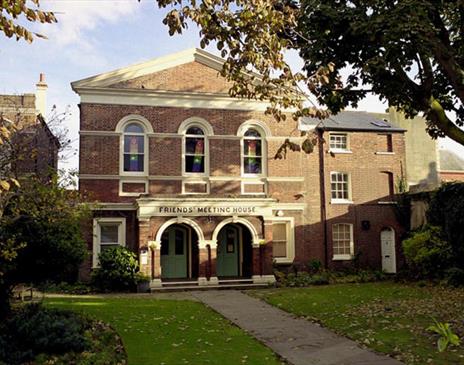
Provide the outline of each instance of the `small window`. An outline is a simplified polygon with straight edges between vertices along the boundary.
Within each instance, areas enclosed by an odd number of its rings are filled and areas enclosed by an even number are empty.
[[[377,137],[377,152],[384,153],[393,153],[393,143],[392,134],[378,134]]]
[[[191,174],[205,174],[205,160],[206,156],[205,153],[206,147],[205,149],[206,141],[204,131],[198,127],[191,127],[186,131],[185,140],[185,172]]]
[[[262,152],[262,139],[261,135],[257,130],[253,129],[249,129],[244,133],[243,148],[243,166],[244,174],[259,175],[263,173]]]
[[[286,221],[281,223],[273,223],[273,257],[280,258],[287,257],[287,225]]]
[[[332,201],[350,201],[349,180],[349,174],[341,172],[331,172],[331,195]]]
[[[342,224],[334,224],[332,227],[333,254],[333,259],[351,259],[354,253],[353,234],[353,224]]]
[[[347,134],[341,133],[331,133],[329,139],[329,143],[330,151],[348,151],[348,138]]]
[[[129,173],[137,173],[144,172],[145,166],[145,136],[143,127],[136,123],[131,123],[126,126],[124,130],[123,141],[123,171]]]
[[[125,245],[125,218],[99,218],[94,220],[94,233],[93,256],[93,267],[98,267],[98,257],[100,253],[108,249],[116,247],[121,245]]]

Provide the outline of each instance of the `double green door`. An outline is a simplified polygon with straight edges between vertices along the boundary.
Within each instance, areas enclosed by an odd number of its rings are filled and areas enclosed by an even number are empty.
[[[166,279],[177,278],[187,278],[187,232],[185,229],[178,227],[170,227],[162,234],[161,255],[161,277]]]
[[[231,226],[226,226],[218,233],[217,260],[217,276],[224,277],[234,277],[239,276],[239,233],[237,227]]]

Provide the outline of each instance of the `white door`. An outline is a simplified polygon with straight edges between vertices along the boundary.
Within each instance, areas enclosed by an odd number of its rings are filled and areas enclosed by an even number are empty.
[[[396,273],[396,261],[395,238],[395,234],[393,229],[388,228],[381,231],[381,244],[382,266],[382,270],[387,273]]]

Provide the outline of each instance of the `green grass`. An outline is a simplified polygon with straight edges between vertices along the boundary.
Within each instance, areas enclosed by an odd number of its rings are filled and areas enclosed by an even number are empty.
[[[58,308],[69,309],[84,313],[108,323],[118,332],[121,337],[128,356],[129,365],[147,365],[216,364],[224,365],[251,364],[281,364],[273,352],[240,329],[234,326],[215,312],[200,303],[191,301],[161,300],[146,297],[106,298],[97,297],[93,298],[69,298],[61,297],[46,299],[46,305]]]
[[[303,288],[289,288],[255,291],[253,295],[289,312],[320,323],[377,351],[387,353],[409,364],[464,364],[464,347],[452,348],[446,353],[438,353],[436,346],[437,337],[425,329],[433,323],[432,316],[438,320],[451,323],[452,329],[464,340],[464,290],[433,287],[422,287],[385,282],[379,283],[355,284],[344,284]]]

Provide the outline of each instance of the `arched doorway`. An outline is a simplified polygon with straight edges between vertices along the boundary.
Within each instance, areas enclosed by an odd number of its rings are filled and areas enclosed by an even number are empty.
[[[194,229],[185,224],[172,224],[164,230],[161,236],[161,247],[160,254],[161,276],[162,279],[192,279],[198,277],[198,259],[199,255],[198,244],[198,237]]]
[[[388,227],[382,229],[380,233],[381,248],[382,264],[382,270],[387,273],[396,273],[396,253],[395,236],[395,232],[392,228]]]
[[[222,278],[247,277],[251,277],[252,271],[252,238],[250,232],[244,225],[237,223],[228,223],[222,227],[217,235],[217,257],[216,266],[217,276]]]

